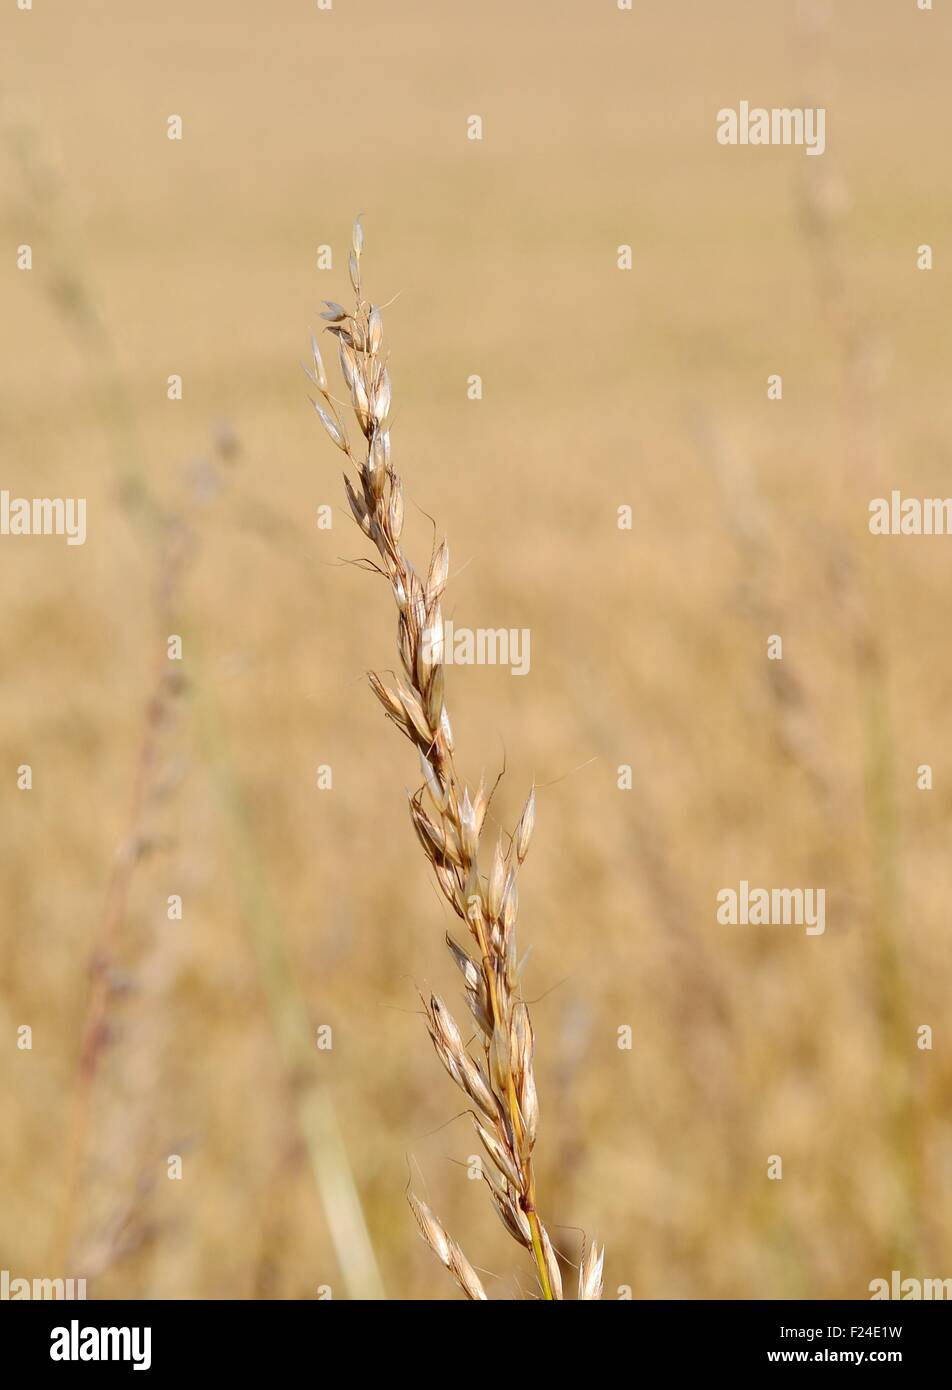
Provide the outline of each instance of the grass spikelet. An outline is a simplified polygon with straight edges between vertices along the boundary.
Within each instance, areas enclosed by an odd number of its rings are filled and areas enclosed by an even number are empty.
[[[489,1161],[484,1176],[494,1208],[515,1241],[532,1252],[543,1299],[562,1299],[559,1264],[538,1210],[533,1155],[540,1116],[533,1061],[533,1034],[526,1004],[519,993],[516,941],[518,873],[528,853],[536,818],[535,792],[531,790],[514,835],[493,845],[489,881],[480,875],[479,861],[484,824],[490,798],[484,786],[469,788],[456,770],[450,721],[445,706],[441,603],[449,571],[449,549],[444,539],[434,549],[425,576],[415,569],[401,545],[405,505],[403,483],[392,462],[390,432],[392,389],[380,307],[362,298],[360,269],[365,237],[358,221],[354,232],[349,274],[357,297],[353,312],[329,300],[323,316],[337,341],[344,385],[362,443],[353,447],[327,388],[319,349],[313,348],[320,400],[313,402],[328,435],[350,460],[357,479],[344,478],[349,505],[360,529],[375,544],[382,572],[388,577],[398,613],[398,652],[402,674],[394,690],[373,673],[369,681],[387,716],[417,748],[423,785],[408,798],[412,825],[442,891],[469,934],[468,950],[447,936],[447,944],[464,981],[466,1003],[479,1028],[478,1041],[469,1045],[445,1004],[435,994],[423,999],[424,1016],[437,1055],[472,1107],[474,1123]],[[474,1271],[427,1206],[411,1195],[410,1204],[425,1240],[470,1299],[487,1297]],[[589,1299],[601,1296],[601,1257],[591,1257],[582,1267],[579,1296]]]

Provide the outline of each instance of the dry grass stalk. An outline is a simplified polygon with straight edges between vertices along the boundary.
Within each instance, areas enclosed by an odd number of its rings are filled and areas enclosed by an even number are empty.
[[[479,851],[491,795],[483,781],[474,791],[462,781],[455,766],[453,734],[444,699],[442,599],[450,565],[446,540],[433,547],[425,577],[416,571],[401,547],[405,488],[392,463],[389,425],[391,389],[381,310],[363,298],[361,284],[362,227],[357,219],[348,267],[357,303],[352,313],[329,300],[322,315],[335,342],[360,441],[352,444],[339,406],[331,397],[318,343],[312,340],[314,369],[304,368],[319,395],[312,403],[330,437],[356,468],[356,487],[345,473],[344,484],[354,519],[379,552],[380,570],[389,579],[398,611],[397,643],[403,675],[391,689],[374,673],[368,678],[388,717],[417,749],[423,784],[408,800],[413,827],[445,897],[470,934],[469,950],[447,937],[447,944],[464,980],[466,1002],[481,1038],[475,1056],[444,1002],[434,995],[423,1001],[428,1030],[439,1059],[471,1103],[474,1128],[491,1162],[483,1171],[495,1210],[514,1239],[533,1254],[544,1299],[562,1299],[561,1276],[553,1248],[537,1209],[533,1158],[539,1115],[533,1063],[533,1029],[519,986],[520,970],[516,949],[517,877],[529,847],[535,820],[535,794],[531,792],[513,836],[495,842],[488,879],[479,875]],[[474,1270],[427,1207],[411,1195],[410,1203],[425,1240],[471,1300],[486,1297]],[[601,1256],[592,1251],[581,1272],[582,1298],[601,1296]]]
[[[156,794],[156,773],[161,738],[183,684],[168,660],[167,633],[172,629],[171,617],[188,556],[189,540],[187,532],[173,521],[168,530],[156,598],[157,622],[153,675],[135,767],[125,832],[115,857],[107,886],[105,901],[90,960],[90,984],[85,1010],[69,1132],[66,1147],[66,1171],[62,1209],[54,1240],[51,1262],[52,1268],[69,1268],[81,1185],[81,1171],[87,1145],[95,1080],[111,1034],[109,1013],[116,987],[115,964],[128,913],[129,898],[136,868],[154,846],[145,830],[145,819]]]
[[[865,798],[871,837],[871,996],[883,1048],[883,1095],[900,1183],[894,1195],[890,1259],[898,1266],[929,1262],[923,1245],[929,1227],[922,1214],[927,1145],[921,1128],[923,1114],[908,1076],[906,1043],[911,1021],[902,945],[905,904],[901,846],[900,801],[896,780],[897,740],[890,708],[890,655],[881,615],[883,599],[877,569],[850,529],[841,527],[828,542],[827,570],[835,602],[842,611],[841,628],[848,636],[863,697]],[[838,358],[841,467],[836,470],[851,508],[858,498],[888,494],[890,483],[881,429],[881,340],[850,277],[855,263],[847,239],[846,215],[851,201],[849,188],[831,167],[805,171],[800,198],[801,221],[813,263],[818,301]],[[806,7],[811,25],[803,29],[807,83],[829,91],[833,10],[828,0]]]

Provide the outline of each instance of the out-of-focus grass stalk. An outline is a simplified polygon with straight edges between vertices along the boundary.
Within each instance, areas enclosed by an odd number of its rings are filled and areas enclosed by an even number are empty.
[[[95,1080],[108,1034],[108,1014],[115,954],[127,916],[129,895],[135,868],[141,857],[141,825],[154,773],[157,743],[171,686],[164,637],[156,648],[157,660],[138,753],[126,826],[107,885],[103,911],[89,957],[91,982],[85,1011],[66,1151],[66,1166],[62,1203],[51,1251],[49,1268],[67,1270],[70,1266],[83,1159],[86,1151]]]
[[[216,704],[203,683],[197,698],[201,702],[200,725],[204,748],[234,839],[234,862],[240,867],[240,895],[262,986],[314,1179],[320,1194],[329,1231],[349,1296],[355,1300],[380,1300],[386,1296],[334,1106],[325,1087],[315,1074],[316,1050],[303,1001],[295,981],[279,917],[258,850],[246,802],[232,769]],[[195,637],[189,639],[189,650],[194,654],[197,644]]]
[[[859,554],[841,535],[836,569],[841,577],[839,598],[845,616],[863,708],[864,742],[864,792],[870,835],[871,934],[870,987],[882,1051],[882,1092],[890,1144],[902,1186],[891,1220],[890,1253],[898,1267],[920,1268],[926,1230],[922,1222],[923,1142],[920,1112],[908,1074],[915,1061],[900,948],[904,908],[893,730],[888,701],[888,659],[874,616],[877,605],[875,578],[867,553]],[[874,364],[870,331],[850,293],[839,222],[847,204],[846,192],[833,173],[813,167],[801,178],[800,215],[817,287],[817,299],[838,359],[844,493],[851,503],[880,487],[880,469],[875,438],[875,397],[869,379]],[[802,7],[800,36],[808,84],[816,88],[816,105],[829,95],[828,36],[833,7],[817,0]]]
[[[249,923],[274,1027],[316,1184],[348,1292],[357,1299],[383,1299],[385,1294],[332,1100],[314,1076],[306,1013],[293,979],[254,837],[223,746],[214,700],[204,692],[204,725],[217,752],[213,770],[233,822]],[[5,121],[4,135],[23,178],[29,209],[36,222],[46,222],[55,246],[61,249],[48,289],[52,302],[80,341],[97,373],[102,421],[114,444],[120,499],[130,521],[151,540],[164,514],[145,477],[134,410],[116,342],[78,258],[79,237],[62,233],[65,180],[35,121]],[[86,1015],[73,1114],[68,1141],[63,1204],[54,1233],[51,1269],[65,1268],[73,1238],[82,1159],[86,1141],[108,986],[106,975],[94,959],[94,979]],[[123,926],[134,859],[120,852],[109,886],[101,931],[104,959]],[[152,737],[148,728],[141,747],[129,825],[137,823],[144,787],[143,777],[153,758]],[[275,513],[274,525],[285,525]]]
[[[870,975],[883,1054],[882,1089],[894,1156],[903,1180],[902,1191],[897,1196],[892,1235],[892,1256],[898,1268],[920,1269],[924,1255],[925,1228],[922,1222],[923,1153],[920,1110],[908,1075],[916,1060],[909,1020],[905,980],[899,944],[903,906],[897,802],[891,724],[883,674],[868,678],[865,693],[866,753],[866,795],[870,821],[872,860],[872,955]]]

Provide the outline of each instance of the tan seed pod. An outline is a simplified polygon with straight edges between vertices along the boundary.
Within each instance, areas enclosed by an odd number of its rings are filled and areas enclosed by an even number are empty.
[[[504,1177],[518,1189],[522,1180],[513,1157],[497,1137],[488,1131],[474,1116],[473,1121],[474,1127],[485,1149]]]
[[[404,517],[403,487],[400,481],[396,480],[391,487],[388,510],[388,525],[391,537],[395,541],[399,540],[402,533]]]
[[[325,429],[332,440],[340,449],[347,452],[346,436],[341,426],[320,404],[309,397],[314,408],[318,414]]]
[[[444,658],[444,632],[441,613],[438,611],[433,620],[428,623],[421,633],[420,647],[422,662],[420,670],[428,682],[431,667],[442,663]]]
[[[354,408],[362,428],[364,428],[369,417],[369,404],[367,392],[362,379],[359,374],[355,374],[351,386],[351,392]]]
[[[369,530],[366,505],[362,497],[357,495],[349,480],[345,474],[344,479],[345,490],[352,513],[360,528],[366,533]]]
[[[579,1270],[579,1284],[578,1299],[584,1302],[602,1299],[603,1285],[602,1277],[604,1258],[604,1247],[600,1251],[597,1245],[592,1242],[583,1256]]]
[[[453,1058],[459,1072],[458,1083],[471,1099],[490,1124],[495,1125],[501,1113],[499,1102],[489,1086],[483,1073],[469,1055],[464,1052],[461,1056]]]
[[[352,391],[355,379],[358,373],[357,361],[352,349],[339,337],[338,345],[339,360],[342,374],[348,389]]]
[[[332,323],[338,324],[349,317],[346,310],[339,304],[333,301],[329,301],[325,300],[324,302],[327,307],[326,311],[322,312],[320,317]]]
[[[507,1093],[511,1076],[509,1038],[508,1031],[502,1025],[497,1023],[494,1029],[489,1051],[489,1057],[490,1069],[493,1085],[498,1094],[503,1095]]]
[[[448,712],[444,703],[441,714],[440,721],[440,728],[447,752],[451,754],[454,750],[454,741],[451,723]]]
[[[493,1031],[493,1024],[489,1009],[484,986],[478,990],[466,989],[464,996],[465,1000],[475,1021],[487,1040],[491,1039]]]
[[[497,841],[495,848],[489,882],[489,911],[492,921],[498,921],[501,915],[502,905],[506,881],[506,863],[502,848],[501,841]]]
[[[451,1247],[449,1238],[445,1230],[427,1205],[410,1193],[408,1197],[408,1203],[419,1226],[424,1239],[443,1264],[449,1267],[451,1258]]]
[[[456,876],[446,864],[435,863],[434,869],[440,887],[451,906],[462,918],[463,914],[459,904]]]
[[[445,824],[446,853],[456,865],[463,867],[463,857],[459,833],[451,818],[448,818]]]
[[[528,850],[535,823],[535,792],[533,787],[528,798],[517,828],[515,838],[516,854],[520,864],[525,860]]]
[[[489,803],[489,799],[484,779],[482,778],[473,803],[476,823],[477,836],[481,835],[484,822]]]
[[[326,391],[328,385],[326,373],[316,337],[312,332],[311,341],[312,353],[314,361],[315,373],[318,384],[321,390]]]
[[[418,749],[422,772],[424,777],[427,790],[437,811],[442,812],[446,809],[447,791],[441,782],[431,761],[424,753],[422,749]]]
[[[368,336],[369,350],[374,356],[378,353],[382,342],[383,326],[382,314],[379,308],[373,306],[369,315],[368,328]]]
[[[461,836],[461,845],[465,858],[470,862],[475,860],[478,849],[478,839],[475,815],[468,788],[466,788],[459,814],[459,820]]]
[[[398,633],[398,646],[406,640],[405,624],[403,616],[407,605],[407,596],[405,587],[401,576],[395,576],[392,581],[392,586],[395,599],[401,612],[400,629]]]
[[[402,703],[395,692],[386,687],[375,673],[371,672],[367,676],[372,689],[386,710],[398,720],[404,720],[404,711]]]
[[[354,254],[359,258],[363,251],[364,243],[364,234],[359,215],[355,220],[352,231],[352,245]]]
[[[473,1301],[485,1301],[487,1297],[480,1280],[458,1245],[450,1239],[442,1225],[427,1206],[412,1194],[408,1194],[408,1201],[424,1239],[436,1256],[454,1276],[465,1294]]]
[[[515,866],[510,870],[503,898],[501,918],[505,934],[514,926],[518,910],[518,890]]]
[[[465,1091],[466,1087],[461,1067],[458,1058],[448,1050],[428,1017],[428,1032],[435,1051],[454,1082],[459,1088]]]
[[[414,667],[411,638],[405,622],[405,614],[402,614],[398,629],[398,649],[405,672],[408,678],[412,675]],[[400,601],[399,594],[397,594],[398,605]]]
[[[446,943],[456,964],[462,974],[468,991],[478,991],[481,981],[481,974],[475,963],[465,950],[458,945],[447,932]]]
[[[445,818],[437,832],[441,840],[441,854],[443,859],[458,867],[462,867],[462,858],[459,847],[457,834],[451,821]]]
[[[457,881],[454,903],[457,911],[462,920],[468,924],[467,911],[468,906],[464,891]]]
[[[429,725],[432,730],[439,728],[442,713],[445,683],[444,666],[436,665],[432,667],[427,689],[427,700],[426,713]]]
[[[523,1071],[519,1096],[519,1104],[524,1123],[524,1156],[530,1154],[535,1143],[539,1116],[539,1108],[533,1068],[530,1063]]]
[[[371,488],[374,497],[378,499],[382,496],[388,475],[386,469],[375,465],[370,472]]]
[[[424,689],[430,680],[432,667],[442,663],[444,651],[444,634],[441,611],[438,609],[432,616],[423,613],[423,619],[419,626],[419,638],[416,667],[417,685]],[[418,620],[420,609],[418,605],[413,619]]]
[[[484,902],[477,864],[474,860],[470,862],[466,879],[463,889],[463,893],[466,905],[466,916],[471,928],[476,936],[484,920]]]
[[[389,373],[385,368],[374,393],[373,414],[378,426],[384,422],[389,414],[391,402],[391,387]]]
[[[563,1296],[561,1275],[557,1260],[549,1237],[544,1227],[540,1226],[541,1239],[548,1277],[555,1299],[561,1300]]]
[[[432,1023],[443,1043],[454,1056],[465,1054],[465,1045],[458,1026],[443,1001],[436,994],[431,994],[429,1005],[429,1015]]]
[[[510,990],[514,990],[518,983],[519,975],[517,951],[517,933],[514,925],[510,925],[505,934],[504,949],[504,969],[506,984]]]
[[[415,695],[405,691],[400,687],[398,693],[406,713],[413,727],[427,748],[432,740],[431,732],[426,720],[422,709]]]
[[[432,558],[426,586],[428,602],[441,597],[447,581],[449,564],[449,553],[447,544],[444,539]]]
[[[531,1069],[532,1057],[532,1034],[527,1005],[520,999],[513,1005],[510,1030],[511,1048],[511,1065],[517,1080],[521,1080],[527,1069]]]
[[[377,430],[372,438],[371,455],[375,468],[380,468],[384,473],[390,468],[390,441],[389,430]]]
[[[464,1293],[473,1301],[488,1301],[484,1288],[472,1266],[463,1254],[459,1246],[453,1243],[451,1247],[451,1260],[450,1267]]]
[[[525,1215],[509,1196],[492,1187],[490,1194],[496,1211],[508,1232],[516,1241],[528,1250],[532,1249],[531,1228]]]
[[[355,292],[359,294],[360,288],[360,283],[359,264],[357,255],[351,250],[348,259],[348,266],[351,283]]]
[[[410,799],[410,808],[413,824],[421,844],[428,857],[433,861],[447,857],[446,837],[434,824],[413,798]]]
[[[432,599],[428,601],[424,589],[417,578],[417,583],[420,593],[420,602],[419,609],[421,616],[421,628],[426,629],[437,629],[442,635],[443,629],[442,607],[439,599]]]

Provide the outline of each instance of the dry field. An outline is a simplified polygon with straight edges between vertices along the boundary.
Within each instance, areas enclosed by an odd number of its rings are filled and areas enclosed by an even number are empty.
[[[541,1111],[535,1161],[539,1203],[568,1280],[583,1235],[606,1241],[605,1297],[865,1297],[874,1277],[952,1277],[952,856],[952,658],[948,638],[952,537],[871,537],[871,497],[947,495],[952,441],[947,97],[952,15],[943,3],[648,0],[620,13],[613,0],[386,0],[164,2],[38,0],[0,16],[0,487],[19,497],[86,497],[87,539],[0,536],[0,1192],[0,1267],[25,1277],[87,1274],[91,1296],[271,1298],[459,1296],[417,1236],[404,1194],[411,1181],[476,1265],[491,1299],[535,1294],[533,1275],[467,1172],[479,1144],[425,1035],[417,988],[460,996],[442,938],[452,923],[405,814],[418,757],[388,726],[363,677],[394,663],[394,612],[382,581],[345,562],[369,553],[343,502],[338,455],[309,406],[300,367],[323,298],[350,301],[346,262],[354,213],[364,213],[368,291],[385,303],[394,390],[393,453],[407,486],[406,545],[425,567],[435,518],[453,557],[443,612],[459,626],[530,630],[531,670],[451,666],[446,678],[463,776],[506,774],[489,815],[511,829],[535,779],[538,823],[519,887]],[[741,102],[827,108],[827,152],[718,145],[716,111]],[[826,930],[719,924],[716,893],[741,883],[826,889]],[[783,401],[767,400],[769,374],[783,374]],[[171,682],[167,636],[183,639]]]

